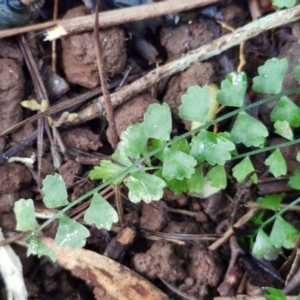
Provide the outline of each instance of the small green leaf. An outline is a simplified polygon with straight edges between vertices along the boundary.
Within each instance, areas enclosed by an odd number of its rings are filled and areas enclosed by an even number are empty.
[[[287,298],[283,292],[282,290],[276,289],[270,287],[266,287],[263,289],[267,290],[270,294],[271,295],[266,295],[265,298],[267,300],[287,300]]]
[[[121,141],[118,146],[118,149],[123,152],[126,156],[133,158],[138,159],[145,148],[148,140],[144,132],[144,123],[143,123],[131,125],[122,133],[121,137]]]
[[[282,84],[284,78],[286,74],[288,67],[288,60],[285,58],[280,60],[276,58],[273,58],[266,61],[264,65],[258,68],[259,75],[253,79],[253,90],[257,92],[262,93],[277,94],[281,92]]]
[[[230,152],[235,149],[235,145],[231,141],[219,134],[212,133],[205,130],[201,130],[192,140],[192,146],[190,154],[197,159],[198,162],[203,162],[206,160],[209,164],[213,165],[217,164],[224,165],[227,160],[230,160],[231,156]]]
[[[280,8],[285,8],[283,7],[289,8],[293,7],[296,3],[296,0],[272,0],[273,5],[276,6]]]
[[[35,230],[35,225],[36,223],[34,206],[33,201],[32,199],[24,200],[26,199],[20,199],[14,203],[14,211],[16,218],[17,221],[16,230],[23,231]]]
[[[272,230],[270,234],[270,241],[275,248],[279,248],[283,247],[287,249],[292,249],[295,245],[295,243],[299,233],[298,232],[294,227],[284,220],[281,216],[277,216],[274,223]]]
[[[95,166],[91,172],[90,170],[89,177],[92,180],[101,180],[101,179],[105,181],[109,180],[113,178],[125,170],[125,167],[122,167],[110,161],[106,160],[101,160],[100,165],[101,166]],[[115,185],[120,185],[123,180],[125,176],[123,176],[112,183]]]
[[[195,171],[194,167],[196,166],[197,162],[195,158],[190,155],[183,152],[175,149],[175,150],[167,148],[165,148],[164,153],[164,160],[162,172],[163,177],[167,180],[171,180],[175,178],[179,180],[181,180],[185,178],[191,178],[192,175]]]
[[[257,202],[258,206],[266,208],[272,210],[276,212],[280,209],[280,204],[286,194],[282,193],[280,194],[267,195],[263,198],[258,199]]]
[[[79,223],[65,216],[63,216],[59,218],[59,224],[55,239],[56,244],[60,247],[67,247],[73,249],[77,248],[81,248],[85,245],[86,241],[86,239],[90,234],[88,229]]]
[[[166,187],[166,183],[160,178],[154,175],[152,175],[142,172],[136,172],[131,174],[131,176],[127,177],[124,181],[125,185],[129,188],[129,200],[135,203],[139,202],[143,200],[145,203],[149,203],[152,201],[157,201],[161,199],[163,195],[163,189]]]
[[[300,168],[297,168],[294,172],[292,176],[290,178],[288,182],[289,186],[294,189],[296,190],[300,190]]]
[[[206,123],[207,119],[207,115],[209,110],[210,104],[210,94],[209,87],[205,86],[202,88],[198,86],[193,86],[188,88],[187,93],[183,95],[181,99],[182,103],[179,107],[179,115],[182,119],[190,121],[196,121],[202,123]]]
[[[212,186],[211,183],[211,181],[208,181],[206,177],[204,177],[203,184],[203,188],[200,193],[190,193],[190,195],[203,199],[205,199],[219,192],[220,192],[221,188],[217,188]]]
[[[161,105],[157,104],[151,104],[148,109],[148,110],[144,115],[144,124],[145,122],[144,128],[146,137],[151,138],[159,139],[160,140],[167,141],[170,139],[170,135],[172,127],[172,123],[171,112],[169,107],[165,102]]]
[[[230,133],[234,143],[242,143],[246,146],[249,147],[253,146],[258,147],[262,147],[265,142],[265,139],[268,135],[268,131],[264,124],[244,112],[240,112],[236,120]]]
[[[48,246],[33,236],[30,241],[30,243],[27,250],[27,256],[31,255],[32,254],[36,255],[40,258],[42,256],[48,256],[54,263],[56,260],[56,256],[55,252],[51,250]]]
[[[43,201],[47,208],[54,208],[67,205],[69,203],[68,200],[68,196],[67,191],[64,180],[63,180],[62,176],[56,173],[57,174],[51,175],[47,175],[46,177],[43,181],[43,186],[42,190],[44,194],[44,195]]]
[[[261,229],[259,229],[255,242],[253,246],[252,253],[255,258],[260,259],[264,258],[267,260],[275,260],[280,252],[280,250],[274,247],[271,243],[267,234]]]
[[[251,222],[253,222],[257,227],[263,224],[263,220],[265,213],[265,211],[263,210],[261,210],[257,212],[253,218],[251,218]]]
[[[286,175],[287,171],[287,168],[285,160],[281,153],[279,149],[276,149],[265,161],[265,165],[268,166],[269,166],[269,170],[276,178],[282,175]]]
[[[293,140],[293,132],[288,122],[286,121],[277,121],[274,123],[275,133],[276,133],[281,136],[291,141]]]
[[[272,111],[270,115],[270,118],[273,122],[278,121],[287,121],[291,127],[299,127],[300,123],[300,108],[286,96],[282,96],[279,101]]]
[[[111,230],[112,224],[117,222],[118,220],[118,215],[115,209],[102,197],[98,194],[96,192],[93,196],[91,203],[89,207],[84,216],[84,220],[87,224],[92,225],[90,224],[95,224],[98,229],[103,228],[107,230]]]
[[[149,148],[146,147],[142,153],[142,157],[144,161],[144,164],[149,167],[152,167],[151,157],[144,158],[149,155]]]
[[[229,132],[220,132],[219,131],[218,136],[223,137],[233,143],[233,141],[231,136]],[[232,156],[238,155],[238,153],[235,147],[231,152],[230,152]]]
[[[187,191],[187,186],[186,179],[181,180],[173,179],[169,181],[163,179],[162,173],[162,169],[158,169],[154,174],[156,176],[160,178],[165,181],[167,188],[175,194],[177,195],[181,195],[183,193]]]
[[[206,175],[207,179],[211,182],[211,186],[214,187],[218,188],[222,188],[222,189],[226,188],[227,184],[226,172],[224,166],[220,166],[218,165],[209,170],[209,171]]]
[[[169,181],[165,180],[167,186],[169,190],[173,192],[176,195],[180,195],[185,192],[187,191],[187,186],[186,179],[181,180],[173,179]]]
[[[243,160],[234,167],[233,167],[232,171],[233,175],[237,180],[240,183],[245,179],[247,175],[255,170],[249,157],[245,157]],[[253,183],[257,183],[257,175],[255,174],[251,176],[251,182]]]
[[[244,97],[247,87],[247,77],[245,73],[243,72],[239,73],[233,72],[229,74],[228,74],[225,80],[222,81],[221,85],[221,89],[218,91],[217,96],[217,101],[221,104],[227,106],[241,107],[243,105],[244,101]]]
[[[178,137],[174,137],[175,142],[171,145],[171,149],[175,150],[175,149],[183,152],[187,154],[189,154],[190,150],[189,144],[187,140],[188,139],[181,139],[176,141],[176,138]]]
[[[166,144],[166,142],[165,141],[157,140],[158,139],[153,139],[151,145],[149,147],[149,152],[151,152],[162,146]],[[153,155],[161,161],[163,161],[164,157],[164,150],[162,150],[157,153]]]
[[[111,157],[112,157],[113,160],[124,166],[129,167],[132,165],[132,161],[121,151],[117,148],[114,153],[113,153]]]
[[[195,172],[190,179],[186,179],[187,184],[187,188],[189,192],[189,193],[193,194],[196,193],[200,193],[203,189],[204,184],[203,167],[201,166],[196,168],[195,167]]]
[[[296,158],[297,161],[300,162],[300,151],[298,151]]]
[[[294,70],[294,79],[298,81],[300,81],[300,65],[299,65],[295,67]]]

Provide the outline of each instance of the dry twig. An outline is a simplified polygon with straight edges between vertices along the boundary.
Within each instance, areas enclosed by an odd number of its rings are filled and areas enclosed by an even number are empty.
[[[233,229],[231,228],[229,228],[220,239],[219,239],[212,244],[210,245],[208,249],[212,251],[215,250],[230,238],[234,233]],[[250,220],[259,210],[258,208],[251,208],[242,218],[233,225],[234,227],[238,228],[242,226]]]
[[[95,12],[94,36],[95,40],[95,47],[97,62],[98,70],[100,79],[105,107],[107,119],[109,124],[109,128],[111,129],[112,133],[111,140],[110,140],[112,148],[116,149],[119,140],[115,122],[113,112],[113,108],[111,103],[110,94],[107,87],[107,82],[106,77],[104,73],[103,59],[100,39],[99,22],[97,15]],[[99,8],[99,2],[97,2],[97,8],[96,12],[98,12]]]
[[[110,11],[102,12],[98,14],[99,24],[99,28],[105,28],[127,23],[151,18],[179,12],[193,9],[220,2],[223,0],[200,0],[178,1],[167,0],[167,1],[132,7]],[[48,29],[54,26],[58,26],[64,29],[69,34],[71,34],[93,30],[94,22],[94,18],[92,15],[65,20],[61,20],[41,23],[20,28],[17,28],[0,31],[0,39],[3,38],[29,32]]]

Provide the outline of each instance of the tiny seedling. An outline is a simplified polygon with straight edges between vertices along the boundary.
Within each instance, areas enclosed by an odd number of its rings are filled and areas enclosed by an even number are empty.
[[[293,226],[283,219],[282,215],[291,207],[300,203],[300,198],[298,198],[291,203],[285,208],[280,210],[280,204],[283,199],[285,195],[283,194],[278,194],[274,195],[269,195],[262,198],[258,199],[257,203],[260,207],[274,211],[274,215],[265,221],[262,220],[264,214],[261,214],[260,219],[256,221],[258,228],[255,234],[253,234],[252,239],[255,239],[252,250],[252,254],[259,259],[264,258],[268,260],[272,260],[277,258],[277,256],[281,253],[283,248],[288,249],[293,249],[297,238],[299,233]],[[272,224],[272,227],[268,236],[264,229],[270,224]]]
[[[259,70],[259,75],[253,79],[253,88],[256,92],[277,94],[264,100],[244,107],[244,100],[247,84],[247,75],[242,72],[229,74],[221,84],[220,90],[216,91],[215,87],[206,87],[191,86],[182,98],[182,103],[179,109],[179,116],[184,120],[191,121],[195,128],[180,136],[171,137],[172,117],[170,109],[166,103],[150,105],[142,123],[131,125],[121,136],[121,140],[112,156],[112,161],[104,160],[89,173],[90,179],[103,181],[101,185],[69,204],[66,188],[60,174],[47,176],[43,183],[44,203],[46,207],[52,208],[63,207],[57,215],[38,227],[34,215],[33,201],[21,199],[15,203],[15,212],[17,219],[17,229],[23,231],[31,230],[33,232],[25,239],[31,239],[28,252],[40,255],[48,255],[54,260],[55,256],[48,247],[38,240],[37,233],[55,219],[59,219],[59,225],[55,240],[59,246],[75,248],[84,246],[89,233],[86,227],[67,217],[64,212],[91,196],[92,202],[84,217],[86,224],[94,224],[99,228],[110,229],[113,223],[118,221],[117,213],[107,201],[98,195],[99,190],[110,184],[117,185],[124,184],[128,189],[129,200],[135,203],[157,201],[161,199],[166,187],[176,194],[187,193],[194,195],[210,195],[212,190],[217,191],[227,187],[227,178],[224,166],[229,160],[242,159],[232,170],[232,175],[238,182],[242,182],[248,174],[254,171],[250,155],[265,151],[274,150],[265,162],[272,174],[276,177],[286,174],[286,164],[279,147],[299,143],[299,140],[294,140],[287,132],[300,125],[300,109],[293,106],[287,96],[299,92],[300,88],[280,95],[282,83],[288,67],[287,60],[274,58],[266,62]],[[282,247],[293,248],[295,231],[282,217],[283,211],[277,210],[273,219],[275,228],[284,236],[279,238],[275,231],[268,236],[264,231],[265,222],[259,226],[253,248],[254,255],[271,259],[279,253]],[[271,112],[271,120],[276,124],[274,132],[286,137],[290,141],[281,145],[263,148],[270,130],[262,123],[248,113],[250,108],[279,99],[279,103]],[[208,130],[209,126],[237,115],[231,131],[214,133]],[[219,104],[237,108],[229,113],[213,120]],[[241,154],[237,153],[236,145],[240,143],[247,147],[259,147],[256,150]],[[296,185],[300,172],[295,172],[289,183],[292,187]],[[286,109],[294,111],[292,116],[284,118]],[[257,183],[257,176],[255,173],[251,178],[252,183]],[[270,251],[269,255],[262,253],[264,247]],[[153,165],[153,156],[160,162]],[[295,74],[299,71],[296,67]]]

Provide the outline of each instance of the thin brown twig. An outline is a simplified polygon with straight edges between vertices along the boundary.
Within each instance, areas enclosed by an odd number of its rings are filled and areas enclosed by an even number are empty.
[[[31,52],[29,48],[26,40],[24,36],[21,36],[19,40],[19,44],[26,63],[32,79],[36,92],[39,103],[40,102],[45,99],[42,95],[45,91],[45,89],[39,73]],[[41,171],[42,157],[43,137],[45,124],[44,119],[39,119],[38,122],[37,148],[38,153],[37,158],[38,156],[38,161],[37,170],[38,168],[37,182],[38,190],[41,185]],[[46,132],[49,133],[49,131]]]
[[[247,175],[239,185],[237,189],[236,193],[233,199],[233,210],[231,214],[230,223],[230,227],[231,227],[235,220],[235,219],[239,204],[241,201],[246,191],[247,186],[253,175],[256,174],[256,171],[253,171],[248,174]]]
[[[56,52],[56,40],[53,40],[52,43],[52,71],[55,72],[56,72],[56,63],[57,59]],[[58,17],[58,0],[56,0],[54,1],[53,16],[53,20],[56,21]]]
[[[103,59],[101,46],[99,24],[99,20],[97,14],[99,10],[99,0],[97,3],[97,7],[95,15],[94,35],[95,41],[95,48],[97,61],[97,65],[100,79],[105,107],[106,114],[109,125],[109,127],[112,131],[112,135],[110,141],[111,145],[113,149],[116,149],[119,140],[115,122],[114,117],[112,104],[111,103],[110,94],[107,87],[107,83],[105,73],[104,75],[103,64],[104,64]]]
[[[234,233],[233,229],[231,228],[229,228],[224,234],[223,236],[208,247],[208,249],[212,251],[217,249],[219,247],[231,237]],[[232,226],[238,228],[242,226],[246,223],[255,215],[258,210],[259,212],[259,208],[252,208],[237,222]]]
[[[222,0],[200,0],[178,1],[168,0],[166,1],[138,6],[103,12],[98,14],[100,28],[106,28],[118,25],[165,15],[198,8],[215,3],[222,2]],[[29,32],[48,29],[58,25],[64,28],[68,34],[71,34],[88,31],[92,31],[94,26],[94,17],[92,15],[65,20],[51,21],[19,28],[4,30],[0,32],[0,39],[3,38]]]
[[[18,233],[10,237],[5,238],[4,240],[0,241],[0,247],[2,247],[13,243],[20,240],[29,234],[30,234],[30,231],[25,231],[27,232]]]

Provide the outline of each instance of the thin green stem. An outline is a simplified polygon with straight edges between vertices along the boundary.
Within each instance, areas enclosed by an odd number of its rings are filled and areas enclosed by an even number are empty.
[[[296,140],[288,142],[275,145],[258,149],[245,153],[238,155],[233,156],[231,159],[232,160],[234,160],[239,159],[244,157],[253,155],[268,151],[274,150],[278,148],[281,148],[293,145],[300,143],[300,139],[296,139]]]
[[[264,228],[269,224],[274,221],[277,217],[278,216],[282,215],[283,214],[287,211],[292,207],[295,206],[300,203],[300,197],[299,197],[284,208],[265,221],[264,223],[260,225],[259,229],[263,229]]]

